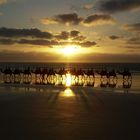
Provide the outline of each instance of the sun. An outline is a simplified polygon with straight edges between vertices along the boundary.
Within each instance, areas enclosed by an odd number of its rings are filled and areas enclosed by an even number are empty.
[[[80,47],[77,45],[69,45],[65,46],[59,50],[61,51],[59,52],[63,53],[63,54],[68,56],[76,54],[79,50]]]

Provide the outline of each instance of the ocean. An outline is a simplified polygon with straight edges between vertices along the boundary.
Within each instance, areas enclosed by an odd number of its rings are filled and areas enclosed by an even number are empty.
[[[108,70],[115,69],[116,71],[119,70],[120,70],[120,71],[125,69],[125,68],[129,69],[132,73],[140,73],[140,63],[37,63],[39,62],[35,63],[31,63],[27,62],[22,63],[16,62],[11,63],[10,61],[10,63],[6,62],[5,64],[5,62],[1,62],[0,64],[0,68],[4,68],[8,66],[12,68],[19,68],[23,69],[28,67],[32,68],[39,67],[44,67],[57,69],[64,68],[75,68],[80,69],[78,68],[85,69],[91,68],[95,70],[100,70],[106,68]]]

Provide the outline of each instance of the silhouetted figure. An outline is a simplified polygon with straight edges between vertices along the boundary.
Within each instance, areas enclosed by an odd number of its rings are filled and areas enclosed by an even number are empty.
[[[35,74],[35,84],[41,84],[42,82],[42,72],[40,67],[36,67],[38,68],[35,68],[35,70],[31,72]]]
[[[114,69],[112,69],[112,70],[108,72],[108,78],[117,78],[117,75]]]
[[[122,72],[118,71],[118,75],[119,74],[123,76],[123,79],[127,79],[125,80],[130,79],[132,79],[132,75],[128,69],[124,69],[124,71]]]
[[[101,76],[101,80],[103,78],[108,78],[108,73],[106,69],[102,70],[100,72],[98,71],[96,71],[98,75],[99,74]]]
[[[101,81],[100,87],[103,88],[109,87],[107,86],[109,85],[108,81],[102,80]]]
[[[42,81],[45,85],[47,81],[48,69],[47,68],[43,68],[42,71]]]
[[[17,68],[13,71],[14,83],[18,84],[16,83],[20,83],[21,79],[21,75],[22,71],[19,69]]]
[[[23,70],[22,72],[23,76],[23,83],[28,84],[30,84],[32,80],[32,72],[29,66],[28,68]]]
[[[85,77],[90,77],[88,78],[92,77],[90,78],[95,78],[95,74],[93,70],[94,69],[88,69],[87,71],[83,71]]]
[[[12,71],[10,67],[6,68],[0,72],[4,73],[3,74],[3,78],[5,83],[11,83],[12,81]]]
[[[126,80],[123,80],[123,88],[131,88],[132,84],[132,80],[128,80],[130,79]]]

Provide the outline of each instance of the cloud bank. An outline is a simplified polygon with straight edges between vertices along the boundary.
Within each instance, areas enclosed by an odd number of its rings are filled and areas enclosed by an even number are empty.
[[[4,28],[0,28],[0,45],[11,45],[18,44],[35,45],[49,47],[57,46],[62,47],[66,45],[70,45],[74,44],[75,45],[79,45],[82,47],[91,47],[96,45],[96,43],[95,41],[91,41],[87,40],[87,37],[83,35],[82,34],[81,32],[77,30],[67,31],[63,31],[57,34],[53,34],[48,32],[44,32],[38,29],[22,29],[8,28],[2,27]]]
[[[106,14],[94,14],[90,15],[85,18],[84,17],[80,17],[78,14],[74,13],[69,13],[71,14],[65,14],[57,15],[53,17],[48,18],[48,17],[41,20],[42,23],[47,25],[52,24],[62,24],[67,26],[74,25],[81,25],[79,24],[86,26],[98,25],[107,24],[111,24],[115,23],[115,19],[110,15]]]
[[[115,13],[119,12],[126,11],[134,10],[140,8],[140,0],[103,0],[98,3],[99,10],[103,11],[104,12],[111,13]]]

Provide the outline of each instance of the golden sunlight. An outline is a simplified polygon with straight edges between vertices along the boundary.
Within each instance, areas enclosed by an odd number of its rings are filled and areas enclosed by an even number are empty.
[[[61,95],[61,96],[66,97],[71,97],[75,96],[73,91],[69,88],[66,88],[68,89],[64,89],[66,90],[62,92]]]
[[[73,55],[79,52],[80,50],[79,51],[80,46],[76,45],[68,45],[60,49],[60,52],[64,54],[65,55],[70,56],[68,55]]]
[[[66,87],[70,87],[72,83],[72,77],[70,73],[67,73],[66,76]]]

